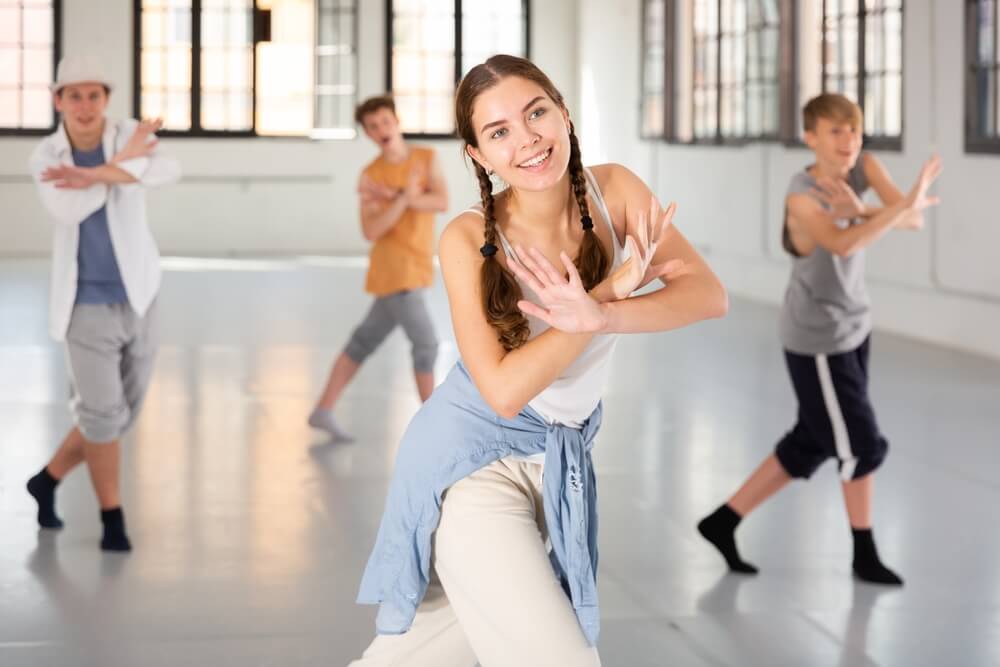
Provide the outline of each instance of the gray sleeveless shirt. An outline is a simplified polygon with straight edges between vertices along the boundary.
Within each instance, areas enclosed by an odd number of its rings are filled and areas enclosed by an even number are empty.
[[[790,278],[780,315],[780,334],[783,347],[790,352],[807,355],[846,353],[862,344],[872,330],[869,299],[864,280],[864,250],[858,251],[847,257],[838,257],[819,245],[807,256],[798,256],[788,240],[786,207],[783,235],[786,249],[794,256]],[[869,187],[863,169],[863,159],[859,156],[857,163],[848,174],[847,183],[860,197]],[[810,194],[817,181],[806,171],[801,171],[793,177],[786,196],[802,193]],[[838,227],[845,228],[852,224],[863,224],[862,220],[836,220]]]

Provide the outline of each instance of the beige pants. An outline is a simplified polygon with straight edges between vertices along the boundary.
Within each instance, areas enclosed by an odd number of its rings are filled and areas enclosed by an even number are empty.
[[[439,526],[434,537],[432,564],[435,577],[409,631],[401,635],[378,635],[353,667],[474,667],[478,660],[482,667],[600,667],[597,649],[588,646],[570,602],[553,573],[545,547],[546,535],[542,499],[540,465],[503,458],[455,484],[445,493]]]

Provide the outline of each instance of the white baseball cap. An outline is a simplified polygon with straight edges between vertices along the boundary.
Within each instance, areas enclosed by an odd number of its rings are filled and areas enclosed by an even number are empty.
[[[50,86],[51,92],[56,93],[64,87],[68,85],[84,83],[97,83],[103,85],[110,91],[114,86],[107,74],[102,62],[91,55],[75,55],[64,57],[58,65],[56,80]]]

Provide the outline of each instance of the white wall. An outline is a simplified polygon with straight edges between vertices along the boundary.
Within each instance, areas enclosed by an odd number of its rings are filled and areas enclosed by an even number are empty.
[[[368,248],[359,231],[355,187],[359,171],[377,152],[363,135],[355,140],[315,142],[304,139],[165,139],[161,145],[181,159],[184,171],[182,184],[150,194],[150,220],[163,254],[220,255],[289,253],[318,254],[364,253]],[[112,97],[109,114],[122,118],[132,110],[132,0],[64,0],[64,53],[97,50],[119,86]],[[0,256],[44,256],[49,253],[50,230],[27,174],[26,163],[37,138],[0,138]],[[562,90],[574,115],[577,108],[575,0],[546,0],[532,3],[532,56]],[[385,1],[359,0],[360,98],[385,92]],[[459,141],[432,141],[442,161],[451,192],[451,212],[439,218],[440,225],[478,199],[478,188],[461,157]]]
[[[907,0],[905,18],[904,151],[879,153],[900,186],[908,189],[923,160],[934,150],[942,154],[946,169],[936,188],[944,203],[929,214],[927,227],[922,232],[896,232],[869,249],[868,272],[877,327],[901,334],[1000,357],[1000,156],[966,155],[963,148],[963,6],[953,0]],[[780,246],[783,193],[792,174],[809,163],[811,154],[805,149],[763,143],[742,148],[696,147],[641,141],[638,135],[640,1],[581,0],[580,58],[583,112],[581,132],[586,148],[585,161],[610,160],[625,163],[653,184],[661,199],[678,201],[677,226],[701,247],[732,293],[778,304],[782,297],[789,268]],[[589,80],[597,81],[595,92],[588,89]]]
[[[679,202],[678,225],[703,250],[733,293],[775,303],[781,300],[788,269],[779,241],[783,191],[792,173],[809,162],[809,152],[766,143],[740,148],[692,147],[641,141],[638,136],[640,0],[539,0],[532,3],[532,54],[566,95],[579,128],[586,163],[611,160],[627,164],[654,186],[661,199]],[[1000,226],[996,212],[1000,201],[1000,156],[969,156],[963,151],[962,7],[952,0],[908,0],[905,19],[905,128],[903,152],[880,154],[900,184],[906,187],[932,149],[941,152],[946,167],[937,189],[945,202],[929,215],[929,226],[920,233],[893,233],[870,250],[868,266],[877,326],[886,330],[1000,357]],[[367,250],[358,230],[354,185],[359,168],[375,154],[366,139],[316,142],[292,139],[219,140],[173,139],[163,143],[182,159],[186,175],[181,185],[151,195],[152,224],[165,254],[215,255],[278,253],[345,254]],[[97,47],[121,85],[110,110],[118,116],[131,110],[131,0],[65,0],[64,41],[67,53]],[[50,231],[27,178],[25,164],[35,139],[0,138],[0,256],[48,255]],[[382,92],[384,81],[384,1],[360,0],[361,97]],[[455,213],[477,199],[478,190],[460,156],[457,141],[434,142],[445,165]]]

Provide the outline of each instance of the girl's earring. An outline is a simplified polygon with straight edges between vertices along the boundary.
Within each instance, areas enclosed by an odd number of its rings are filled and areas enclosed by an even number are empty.
[[[492,186],[493,193],[503,190],[506,186],[506,185],[502,178],[497,175],[495,171],[491,170],[487,170],[487,173],[491,182]]]

